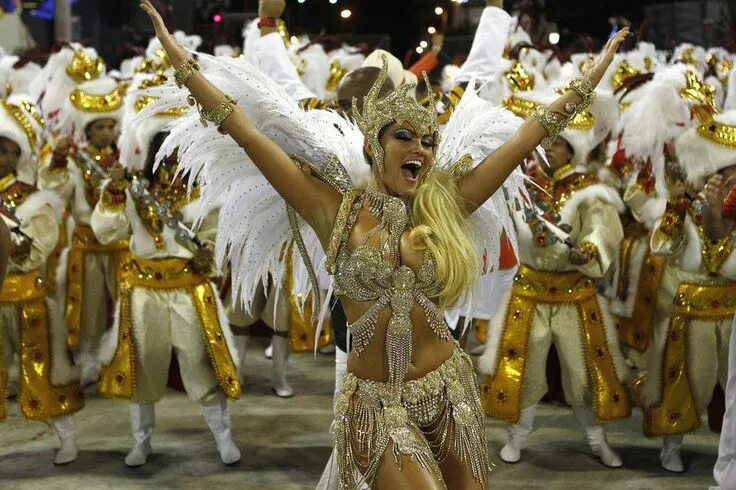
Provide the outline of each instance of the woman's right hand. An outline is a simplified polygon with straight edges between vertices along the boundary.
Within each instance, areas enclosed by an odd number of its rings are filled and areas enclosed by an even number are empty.
[[[160,15],[156,9],[152,4],[150,0],[141,0],[140,6],[148,15],[155,30],[155,34],[161,43],[173,67],[176,69],[180,68],[186,61],[188,57],[187,51],[178,43],[173,35],[169,31]]]

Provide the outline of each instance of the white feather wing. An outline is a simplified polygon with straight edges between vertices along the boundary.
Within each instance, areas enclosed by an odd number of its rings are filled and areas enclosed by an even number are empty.
[[[278,286],[285,270],[282,250],[294,237],[290,229],[285,202],[263,176],[247,154],[229,136],[221,135],[213,126],[203,127],[196,111],[191,111],[175,124],[158,155],[159,159],[177,150],[180,172],[188,172],[190,183],[198,180],[204,209],[220,206],[216,255],[219,264],[230,261],[234,291],[247,307],[255,294],[259,281],[265,283],[270,273]],[[330,183],[341,191],[345,191],[365,181],[369,172],[362,153],[363,137],[356,126],[331,111],[305,111],[266,75],[243,59],[199,54],[198,58],[207,79],[225,93],[233,97],[259,130],[279,145],[287,154],[302,157],[310,164],[317,175],[327,176]],[[186,92],[167,87],[154,92],[160,98],[145,108],[138,117],[151,117],[163,108],[176,107],[186,103]],[[323,253],[316,236],[301,218],[296,218],[313,266],[321,268]],[[310,289],[306,266],[297,251],[293,254],[294,266],[294,290],[306,296]]]
[[[508,140],[524,121],[506,110],[480,98],[475,90],[468,88],[454,112],[443,132],[437,158],[439,165],[447,171],[464,156],[470,155],[473,168],[481,163],[484,159]],[[509,206],[522,202],[519,198],[526,193],[524,182],[525,178],[520,169],[516,169],[497,192],[470,216],[471,225],[479,254],[486,257],[486,270],[497,270],[500,253],[500,237],[505,230],[516,253],[517,243]]]

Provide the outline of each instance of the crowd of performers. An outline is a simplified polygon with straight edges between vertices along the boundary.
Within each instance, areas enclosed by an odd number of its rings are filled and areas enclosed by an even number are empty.
[[[375,298],[357,273],[347,273],[342,264],[363,266],[329,246],[325,263],[338,271],[333,285],[325,273],[313,278],[297,271],[297,250],[308,247],[282,223],[273,229],[262,215],[272,209],[274,194],[264,177],[239,190],[240,207],[200,195],[206,185],[194,178],[207,173],[206,167],[178,173],[178,147],[202,164],[221,158],[235,163],[243,154],[216,155],[206,142],[224,138],[210,124],[207,141],[193,136],[210,115],[174,81],[184,68],[174,66],[158,38],[152,39],[143,56],[125,61],[118,71],[107,67],[94,48],[72,43],[51,54],[43,67],[5,54],[0,59],[0,192],[3,217],[11,230],[11,256],[0,296],[0,419],[5,419],[7,403],[18,403],[25,419],[47,421],[62,441],[53,463],[66,464],[76,460],[75,418],[84,417],[84,388],[96,383],[96,395],[129,402],[133,446],[124,461],[129,466],[143,466],[151,452],[155,404],[164,396],[173,353],[190,400],[199,403],[225,465],[239,461],[227,402],[240,400],[247,328],[260,319],[272,328],[273,392],[280,398],[294,395],[285,376],[296,323],[311,347],[312,338],[327,339],[321,326],[316,332],[302,304],[325,326],[335,343],[336,439],[344,438],[350,396],[364,397],[370,386],[351,373],[345,375],[349,351],[369,350],[370,337],[353,322],[349,332],[341,303],[331,293],[353,294],[360,302]],[[439,335],[478,342],[475,363],[484,415],[509,423],[500,459],[511,464],[522,459],[538,403],[547,392],[547,356],[553,344],[559,357],[565,401],[570,405],[593,454],[607,467],[622,467],[622,459],[606,440],[604,422],[631,417],[632,407],[642,407],[644,436],[662,439],[661,467],[676,473],[686,470],[679,452],[686,434],[698,429],[717,383],[726,389],[732,318],[736,312],[736,56],[722,49],[683,44],[667,57],[644,41],[617,53],[589,106],[571,116],[557,138],[522,164],[525,190],[517,201],[500,191],[492,199],[507,211],[503,237],[485,250],[482,274],[473,300],[439,313]],[[581,52],[565,64],[535,47],[499,2],[488,0],[466,62],[433,75],[437,83],[421,79],[437,65],[442,40],[410,70],[382,49],[366,55],[347,45],[331,50],[307,39],[292,43],[281,18],[284,2],[261,2],[261,18],[245,28],[243,51],[220,46],[214,58],[200,57],[203,72],[228,85],[227,68],[244,57],[254,75],[246,84],[268,79],[269,90],[289,98],[297,111],[335,111],[364,125],[380,98],[396,93],[414,97],[436,119],[440,133],[458,139],[476,98],[495,108],[487,149],[497,147],[566,91],[570,80],[588,72],[596,56]],[[462,365],[470,358],[457,352],[444,365],[448,394],[454,387],[449,378],[468,376]],[[436,396],[424,399],[417,392],[410,417],[421,419],[436,413]],[[233,231],[245,226],[251,242],[264,244],[246,253],[234,253]],[[489,464],[471,448],[459,459],[484,483],[481,467]],[[237,164],[204,179],[211,188],[223,188]],[[323,480],[349,486],[350,476],[328,464]],[[265,107],[258,123],[265,134],[279,140]],[[201,39],[175,33],[178,44],[196,51]],[[460,158],[447,173],[461,177],[473,163]],[[726,478],[730,464],[726,458],[716,468],[716,479]],[[232,281],[237,273],[252,270],[256,281]],[[402,307],[397,296],[382,296],[395,312]],[[456,425],[446,424],[457,432],[463,414],[454,404]],[[340,465],[357,455],[332,454]],[[378,417],[365,400],[362,409],[366,417]],[[728,434],[722,440],[726,452],[735,452]],[[356,219],[344,200],[345,220]],[[421,304],[428,317],[440,311]],[[403,171],[417,176],[412,162]]]

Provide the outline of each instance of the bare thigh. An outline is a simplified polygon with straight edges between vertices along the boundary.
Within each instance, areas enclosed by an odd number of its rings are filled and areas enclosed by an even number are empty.
[[[391,489],[405,489],[412,488],[432,490],[443,490],[447,488],[456,488],[452,486],[446,487],[444,482],[430,468],[426,468],[410,456],[406,455],[400,457],[400,461],[401,465],[398,464],[394,455],[394,449],[393,442],[390,442],[381,458],[374,482],[372,487],[378,490]],[[433,459],[432,464],[436,464]]]

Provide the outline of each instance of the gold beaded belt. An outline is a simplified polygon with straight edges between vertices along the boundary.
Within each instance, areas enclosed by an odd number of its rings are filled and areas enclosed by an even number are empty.
[[[124,240],[117,241],[107,245],[104,245],[99,242],[90,226],[75,224],[72,235],[72,247],[83,252],[94,253],[109,253],[123,251],[127,251],[129,246],[128,241]]]
[[[139,287],[155,289],[169,289],[186,288],[207,282],[207,278],[202,274],[194,272],[191,268],[190,260],[179,258],[155,259],[146,259],[136,258],[122,265],[122,272],[123,280],[128,287]]]
[[[0,303],[14,303],[46,298],[46,290],[42,279],[38,270],[25,273],[12,273],[6,276],[0,295]]]

